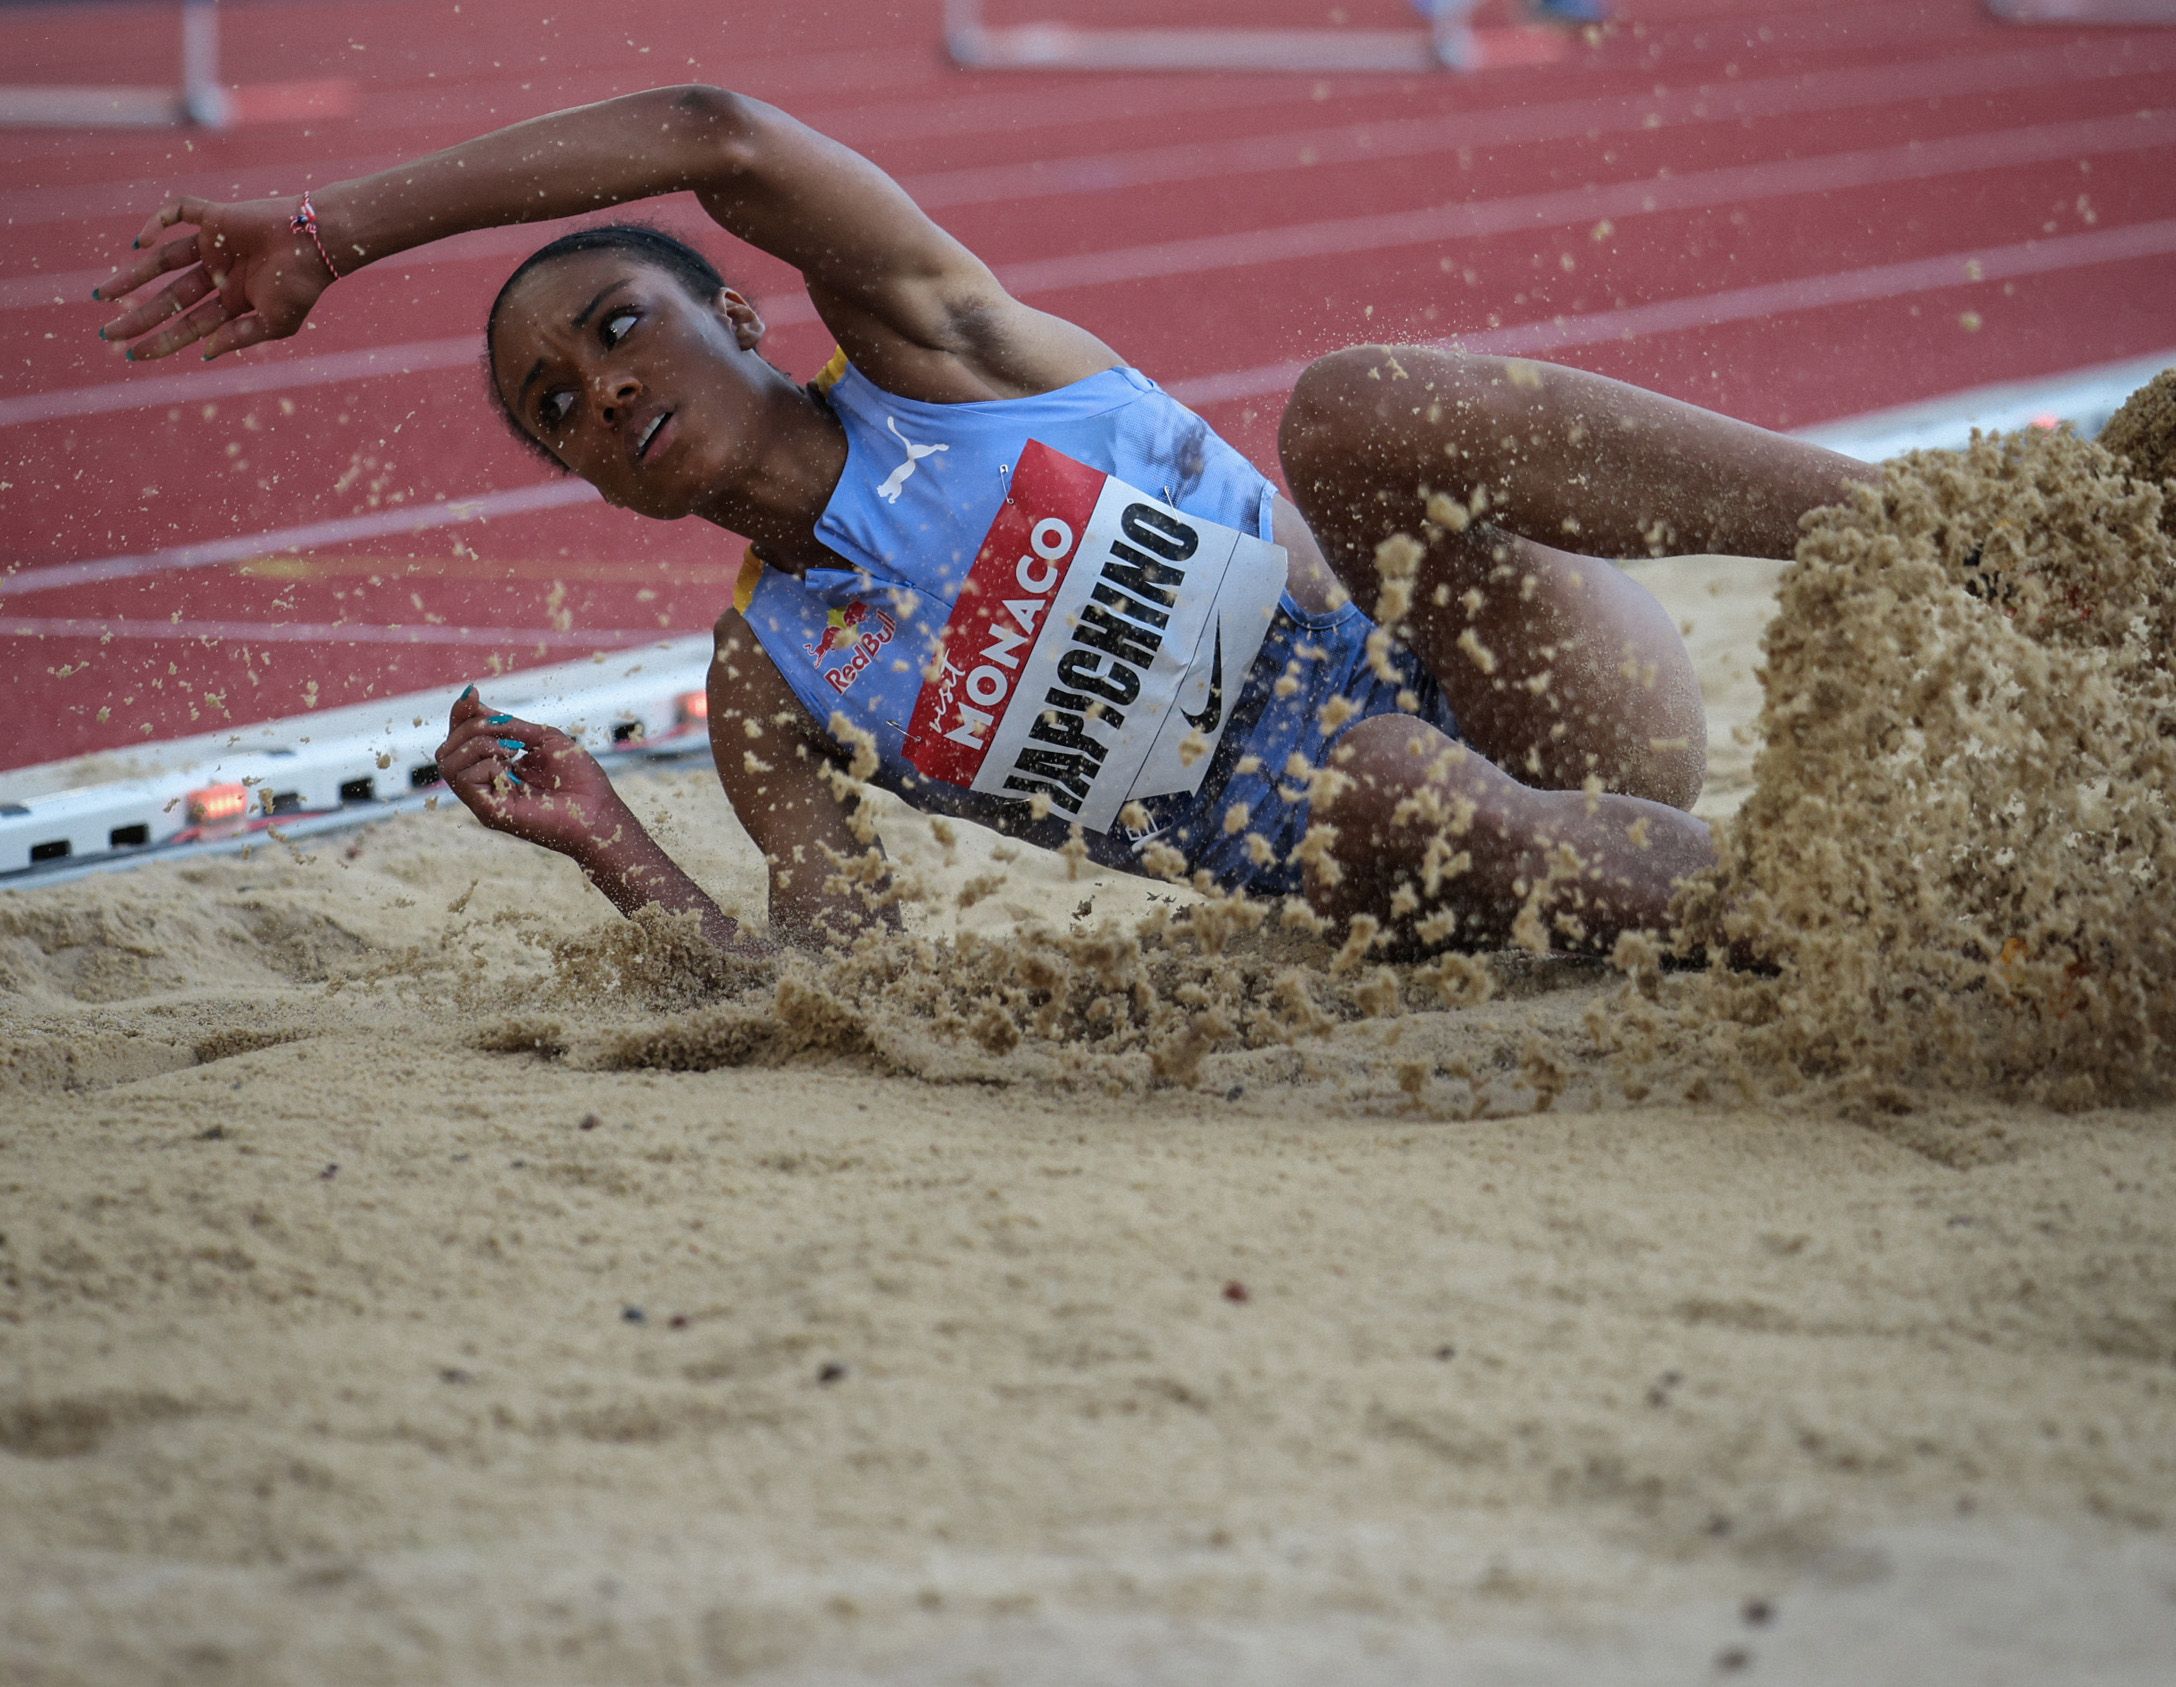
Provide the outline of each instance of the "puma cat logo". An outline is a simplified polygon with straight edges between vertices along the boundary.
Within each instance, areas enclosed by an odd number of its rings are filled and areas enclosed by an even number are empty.
[[[918,445],[908,439],[899,428],[895,418],[887,416],[887,428],[897,437],[907,453],[906,458],[877,489],[878,496],[889,503],[897,504],[907,480],[914,474],[922,458],[949,450],[949,445],[944,443]]]

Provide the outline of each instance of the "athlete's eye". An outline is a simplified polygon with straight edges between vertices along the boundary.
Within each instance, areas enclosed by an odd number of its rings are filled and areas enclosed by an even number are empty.
[[[601,337],[606,348],[614,346],[624,337],[639,316],[632,309],[615,312],[603,319],[600,329]]]
[[[545,428],[555,431],[563,426],[571,412],[573,401],[573,394],[563,388],[547,393],[540,402],[538,412],[540,421]]]

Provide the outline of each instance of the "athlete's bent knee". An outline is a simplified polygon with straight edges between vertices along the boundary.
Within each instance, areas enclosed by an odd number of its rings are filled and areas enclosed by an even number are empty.
[[[1624,792],[1689,812],[1704,788],[1707,764],[1704,733],[1654,742],[1635,779],[1628,781]]]
[[[1396,354],[1386,345],[1348,347],[1317,359],[1306,368],[1295,383],[1280,424],[1279,453],[1289,475],[1327,467],[1339,454],[1350,455],[1364,429],[1378,420],[1383,399],[1382,375],[1386,362]]]

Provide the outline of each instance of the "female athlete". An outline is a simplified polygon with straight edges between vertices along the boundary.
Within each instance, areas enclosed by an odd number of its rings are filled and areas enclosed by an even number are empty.
[[[723,788],[769,866],[770,941],[809,942],[895,917],[835,865],[859,853],[844,763],[920,808],[969,817],[1124,868],[1194,874],[1230,891],[1306,897],[1337,925],[1371,914],[1399,948],[1500,944],[1537,884],[1554,893],[1560,942],[1605,950],[1621,931],[1662,928],[1675,886],[1713,859],[1707,829],[1687,812],[1704,781],[1704,717],[1689,659],[1667,612],[1609,560],[1676,550],[1788,556],[1803,512],[1843,497],[1859,463],[1585,372],[1424,347],[1357,347],[1318,360],[1296,382],[1278,441],[1289,497],[1089,330],[1021,303],[875,165],[764,103],[708,86],[657,89],[535,119],[298,201],[169,202],[98,297],[135,300],[100,332],[142,361],[197,346],[207,360],[294,333],[335,276],[446,236],[689,191],[726,232],[795,266],[840,352],[816,383],[796,383],[762,356],[763,315],[695,250],[646,228],[585,229],[542,248],[509,278],[485,328],[491,385],[522,439],[619,506],[662,521],[698,516],[753,541],[709,671],[709,730]],[[760,949],[647,835],[595,761],[555,729],[495,713],[470,687],[454,705],[439,764],[450,787],[486,825],[569,855],[620,909],[694,910],[717,943]]]

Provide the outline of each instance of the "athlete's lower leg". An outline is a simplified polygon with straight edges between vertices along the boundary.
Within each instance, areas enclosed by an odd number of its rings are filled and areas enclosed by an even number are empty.
[[[1684,402],[1562,365],[1420,347],[1358,347],[1317,360],[1296,385],[1281,441],[1287,457],[1314,463],[1314,500],[1347,505],[1370,525],[1410,528],[1421,519],[1429,492],[1446,493],[1471,507],[1477,490],[1491,520],[1528,538],[1592,555],[1620,558],[1705,550],[1785,558],[1795,550],[1798,520],[1809,509],[1839,501],[1874,472],[1854,460]],[[1293,494],[1304,509],[1311,503],[1295,480]]]
[[[1598,788],[1689,809],[1702,790],[1706,770],[1706,722],[1697,675],[1672,614],[1642,585],[1605,560],[1561,551],[1491,527],[1473,526],[1457,533],[1432,528],[1424,536],[1410,587],[1385,599],[1379,561],[1371,556],[1350,587],[1363,604],[1385,612],[1403,595],[1408,605],[1392,625],[1442,685],[1469,743],[1519,781],[1548,791]]]
[[[1382,716],[1354,728],[1331,756],[1332,787],[1317,798],[1316,820],[1335,834],[1315,861],[1309,896],[1317,910],[1343,925],[1363,913],[1381,921],[1391,953],[1498,946],[1517,937],[1544,937],[1552,948],[1606,954],[1625,931],[1667,931],[1670,906],[1680,884],[1714,862],[1708,828],[1682,811],[1631,797],[1536,790],[1522,785],[1472,750],[1413,720]]]

